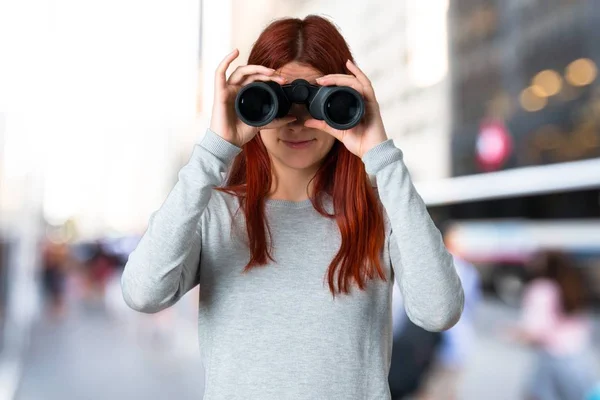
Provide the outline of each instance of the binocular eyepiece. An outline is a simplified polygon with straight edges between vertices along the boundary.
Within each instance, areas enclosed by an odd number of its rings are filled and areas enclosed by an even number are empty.
[[[342,130],[350,129],[359,124],[365,112],[365,106],[362,96],[354,88],[343,86],[323,86],[313,85],[303,79],[298,79],[289,84],[281,85],[274,81],[258,82],[253,82],[241,88],[237,95],[235,102],[235,108],[238,118],[248,125],[258,127],[266,125],[276,118],[281,118],[287,115],[293,103],[304,104],[313,118],[320,120],[325,120],[328,125],[335,129]]]

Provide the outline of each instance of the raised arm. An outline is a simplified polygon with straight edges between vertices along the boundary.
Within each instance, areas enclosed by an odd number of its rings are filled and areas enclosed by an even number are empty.
[[[208,204],[213,188],[221,183],[222,177],[229,163],[242,149],[227,142],[209,129],[203,139],[195,145],[189,161],[179,172],[177,182],[160,208],[151,215],[147,229],[137,247],[131,254],[125,267],[121,282],[124,299],[130,307],[140,312],[153,313],[171,306],[198,283],[199,262],[201,249],[201,216]]]
[[[375,175],[380,198],[390,222],[392,230],[389,242],[391,262],[399,288],[402,294],[407,314],[411,321],[429,331],[442,331],[450,328],[459,320],[464,306],[464,295],[462,285],[453,262],[453,258],[446,248],[440,232],[434,224],[421,197],[415,189],[403,159],[403,154],[390,139],[369,150],[362,158],[368,173]]]

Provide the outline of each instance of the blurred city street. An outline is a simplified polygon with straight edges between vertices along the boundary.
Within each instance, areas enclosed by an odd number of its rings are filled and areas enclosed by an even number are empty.
[[[15,400],[88,400],[144,398],[150,400],[160,400],[169,398],[197,400],[203,396],[203,371],[197,344],[195,321],[193,315],[186,319],[180,314],[171,321],[168,329],[159,337],[153,324],[138,324],[147,317],[132,312],[125,322],[112,318],[100,306],[74,306],[65,321],[60,322],[43,319],[35,324],[30,348],[24,358],[23,374]],[[476,343],[472,358],[468,363],[460,398],[464,400],[501,400],[521,398],[521,387],[531,368],[533,358],[530,350],[498,338],[501,327],[516,320],[516,310],[500,303],[497,299],[487,298],[478,310]],[[600,321],[595,318],[595,344],[600,343],[599,332]],[[193,301],[187,296],[184,301]],[[134,331],[143,328],[146,332]]]
[[[162,399],[173,398],[185,400],[200,399],[203,392],[203,370],[199,355],[194,317],[184,319],[182,315],[162,315],[158,318],[133,312],[116,316],[101,304],[71,303],[64,319],[59,321],[43,315],[34,325],[30,346],[23,358],[23,371],[16,398],[20,400],[87,399],[91,400],[144,398],[149,399]],[[173,311],[181,310],[180,306]]]
[[[533,350],[500,338],[500,331],[506,323],[516,322],[517,310],[500,303],[497,299],[489,298],[482,302],[477,314],[476,326],[477,336],[472,358],[468,362],[463,385],[459,399],[466,400],[484,399],[491,400],[522,399],[523,395],[521,389],[533,367],[534,359]],[[600,364],[600,352],[598,348],[600,341],[600,320],[597,316],[594,320],[594,345],[596,362]]]
[[[393,400],[600,400],[600,45],[600,8],[597,0],[283,0],[153,1],[0,0],[0,400],[202,399],[204,376],[198,327],[198,277],[217,280],[190,257],[207,257],[206,247],[219,253],[219,267],[243,269],[223,256],[201,221],[221,221],[197,203],[205,195],[187,193],[174,213],[159,217],[181,179],[198,143],[213,125],[215,108],[230,105],[228,123],[245,121],[239,106],[245,104],[272,118],[284,98],[258,88],[297,62],[308,81],[319,75],[350,73],[347,54],[335,62],[331,35],[310,31],[307,16],[338,29],[354,63],[366,76],[384,125],[382,133],[402,150],[403,182],[412,182],[423,203],[453,260],[465,294],[462,318],[446,332],[429,332],[413,323],[394,324],[390,387]],[[278,134],[278,145],[293,128],[262,129],[255,130],[223,177],[241,191],[235,195],[264,202],[276,193],[251,183],[249,170],[265,181],[302,189],[285,171],[299,171],[330,188],[369,187],[359,161],[354,175],[344,166],[353,159],[336,155],[343,147],[318,154],[310,149],[316,137],[330,138],[305,124],[280,155],[256,136]],[[167,237],[139,253],[137,301],[125,293],[133,308],[163,305],[189,283],[196,285],[174,305],[154,314],[137,313],[124,303],[120,279],[132,252],[146,232]],[[255,47],[266,28],[280,18],[294,27],[285,47],[268,40],[263,51]],[[342,193],[332,189],[340,205],[356,197],[367,223],[373,215],[363,190]],[[341,114],[356,117],[363,103],[358,95],[340,103]],[[309,118],[313,97],[297,94],[307,107],[290,108],[289,116]],[[232,99],[215,103],[222,75]],[[272,75],[239,75],[248,68],[271,69]],[[392,305],[393,322],[406,322],[403,308]],[[226,56],[237,52],[225,72],[217,69]],[[261,95],[242,96],[251,82]],[[396,201],[385,212],[399,216]],[[395,237],[421,238],[408,230]],[[194,177],[211,191],[216,184]],[[157,227],[149,225],[152,215],[159,215]],[[304,256],[303,240],[293,240]],[[251,58],[264,53],[266,59],[254,62]],[[369,243],[382,235],[364,235]],[[301,163],[279,168],[292,159]],[[433,296],[446,292],[429,287]],[[155,274],[151,267],[171,269]],[[222,309],[210,301],[207,309]],[[349,184],[337,185],[340,176]]]

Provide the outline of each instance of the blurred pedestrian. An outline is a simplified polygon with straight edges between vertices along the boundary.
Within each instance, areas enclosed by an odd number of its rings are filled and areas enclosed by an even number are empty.
[[[527,400],[569,400],[582,399],[593,388],[597,377],[596,364],[592,358],[591,343],[591,322],[588,312],[586,289],[581,273],[568,256],[557,251],[545,251],[534,257],[533,269],[538,274],[527,286],[524,293],[520,323],[512,332],[511,337],[534,348],[536,352],[536,364],[526,387]]]
[[[401,400],[417,394],[422,386],[434,360],[442,339],[442,333],[428,331],[415,324],[407,317],[399,289],[394,284],[393,301],[393,348],[389,374],[388,378],[392,400]]]
[[[47,236],[42,243],[41,268],[41,281],[45,310],[51,318],[61,319],[66,314],[66,290],[69,249],[67,243],[53,240]]]
[[[86,266],[89,282],[91,299],[99,305],[105,306],[106,297],[105,299],[107,286],[112,276],[118,271],[120,261],[117,256],[107,251],[101,239],[95,241],[91,258],[86,261]]]

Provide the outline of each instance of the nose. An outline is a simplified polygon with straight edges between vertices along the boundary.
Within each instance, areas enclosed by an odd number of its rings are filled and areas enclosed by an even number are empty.
[[[304,120],[302,119],[296,119],[296,120],[288,124],[287,123],[287,128],[290,132],[297,133],[301,132],[304,127]]]
[[[289,114],[291,116],[293,116],[297,118],[297,120],[304,122],[306,120],[310,118],[310,115],[307,108],[304,104],[293,104],[290,109]]]
[[[301,104],[293,104],[289,111],[289,115],[298,118],[291,123],[287,125],[288,129],[294,133],[299,133],[304,127],[304,122],[311,118],[311,117],[305,105]]]

